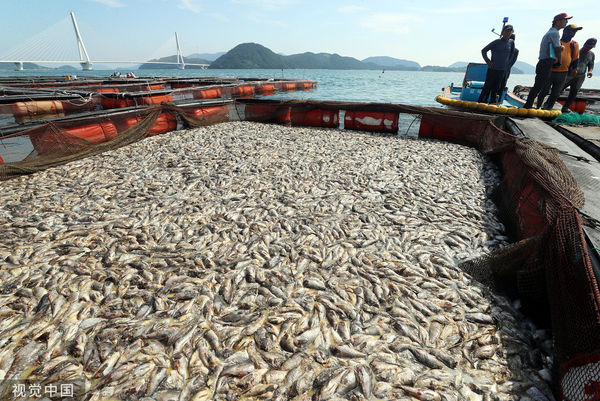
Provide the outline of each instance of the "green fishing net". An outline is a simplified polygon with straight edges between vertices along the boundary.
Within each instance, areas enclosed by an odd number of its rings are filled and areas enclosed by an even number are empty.
[[[569,113],[564,113],[557,116],[553,121],[555,123],[575,125],[600,125],[600,115],[596,115],[587,113],[579,114],[575,112]]]

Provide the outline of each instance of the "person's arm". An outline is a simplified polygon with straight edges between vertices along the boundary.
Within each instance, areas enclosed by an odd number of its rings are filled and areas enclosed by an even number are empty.
[[[573,76],[577,75],[577,71],[579,64],[579,46],[577,42],[576,41],[571,49],[572,53],[572,60],[568,70],[568,75]]]
[[[564,46],[560,45],[559,47],[555,47],[555,55],[556,53],[555,63],[561,64],[560,63],[560,61],[562,57],[562,53],[564,49]]]
[[[594,65],[595,57],[594,53],[590,51],[589,53],[590,57],[590,61],[588,64],[588,72],[587,77],[590,78],[592,77],[593,73],[592,73]]]
[[[554,48],[556,57],[555,60],[556,63],[560,63],[561,58],[563,49],[564,49],[560,42],[560,37],[558,33],[558,31],[557,31],[552,35],[550,35],[550,37],[551,43]]]
[[[507,70],[510,70],[513,66],[517,60],[519,52],[520,51],[516,48],[514,48],[514,50],[510,59],[509,60],[508,66]]]
[[[493,67],[493,64],[489,58],[488,59],[487,52],[489,51],[493,48],[496,42],[497,41],[492,41],[485,47],[481,50],[481,53],[484,60],[490,69],[491,68]]]

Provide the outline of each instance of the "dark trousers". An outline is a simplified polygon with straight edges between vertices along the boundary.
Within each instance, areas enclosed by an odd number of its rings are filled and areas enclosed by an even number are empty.
[[[481,92],[478,102],[482,103],[496,103],[496,95],[498,91],[498,87],[501,85],[504,74],[504,70],[496,70],[488,68],[484,85]],[[490,97],[490,101],[488,102],[488,97]]]
[[[509,70],[508,70],[504,72],[503,79],[498,89],[497,95],[499,100],[500,101],[501,101],[503,92],[506,87],[511,71]]]
[[[563,90],[569,87],[569,94],[567,100],[563,106],[563,110],[567,110],[571,105],[575,99],[586,77],[585,73],[583,74],[578,74],[572,77],[568,77],[564,85]]]
[[[552,66],[554,63],[554,59],[550,58],[546,59],[539,60],[536,66],[536,73],[534,85],[529,93],[526,103],[523,107],[526,108],[531,108],[536,97],[541,90],[546,86],[550,79],[552,71]]]
[[[564,86],[567,75],[567,71],[563,71],[557,72],[558,71],[553,71],[550,78],[550,82],[540,91],[537,102],[537,107],[539,108],[543,107],[544,109],[551,110],[559,96]],[[545,104],[543,104],[543,99],[548,93],[550,91],[550,96]]]

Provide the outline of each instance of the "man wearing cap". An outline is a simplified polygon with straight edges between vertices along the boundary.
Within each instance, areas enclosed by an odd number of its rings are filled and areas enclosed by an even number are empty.
[[[561,60],[561,54],[563,49],[560,43],[560,37],[559,30],[564,28],[567,24],[568,20],[572,18],[565,13],[560,13],[555,16],[550,29],[543,37],[540,45],[539,60],[536,66],[536,75],[534,85],[531,90],[525,103],[524,108],[531,108],[534,100],[541,90],[546,86],[550,79],[552,71],[553,64]]]
[[[511,34],[510,39],[512,43],[513,51],[511,58],[509,60],[505,69],[503,79],[498,89],[497,95],[500,100],[507,84],[507,82],[511,73],[511,70],[518,58],[519,53],[519,49],[515,48],[515,38],[516,38],[515,34]]]
[[[568,77],[563,89],[570,88],[568,97],[562,109],[562,113],[568,113],[570,112],[569,108],[574,100],[586,77],[586,70],[587,72],[587,78],[592,78],[595,58],[594,54],[591,50],[596,46],[597,40],[596,38],[589,38],[584,44],[580,51],[576,76]]]
[[[555,64],[552,70],[550,81],[540,93],[538,97],[537,108],[542,107],[544,97],[550,90],[550,95],[547,101],[543,106],[543,108],[551,111],[563,88],[568,76],[573,78],[577,72],[579,57],[579,44],[573,38],[577,32],[583,28],[574,24],[569,24],[564,28],[562,37],[560,42],[564,49],[561,55],[560,63]]]
[[[478,102],[483,103],[496,103],[496,95],[501,84],[502,84],[506,67],[514,52],[514,42],[509,40],[513,30],[512,25],[504,25],[500,38],[491,42],[481,50],[482,56],[488,66],[485,82],[480,95]],[[492,58],[491,61],[486,54],[491,50]]]

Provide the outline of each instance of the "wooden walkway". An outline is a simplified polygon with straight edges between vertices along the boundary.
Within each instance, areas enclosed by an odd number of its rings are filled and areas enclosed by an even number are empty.
[[[600,162],[552,127],[539,119],[511,119],[523,133],[526,137],[531,138],[557,149],[561,154],[562,159],[573,175],[585,195],[585,204],[581,210],[583,216],[590,221],[592,225],[585,225],[584,230],[592,246],[596,251],[596,255],[600,254]],[[600,138],[600,129],[593,126],[592,130],[577,129],[573,132],[585,133],[586,139],[598,142]],[[566,127],[571,131],[573,127]]]

